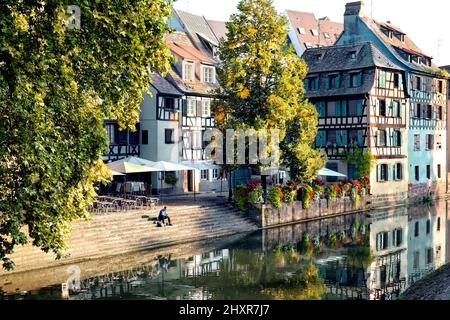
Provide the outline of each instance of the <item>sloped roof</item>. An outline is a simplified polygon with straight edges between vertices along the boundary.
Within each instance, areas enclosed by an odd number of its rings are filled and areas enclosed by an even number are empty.
[[[303,58],[308,65],[309,72],[314,73],[337,71],[343,71],[355,69],[360,69],[374,67],[402,70],[401,67],[394,63],[389,59],[371,42],[365,42],[356,44],[325,47],[308,49],[303,55]],[[354,60],[350,57],[353,51],[355,56]],[[321,59],[317,59],[319,55]]]
[[[182,96],[182,93],[173,86],[169,81],[160,75],[152,72],[151,76],[152,80],[152,84],[151,85],[159,92],[163,94],[173,95],[178,96]]]
[[[204,36],[204,38],[209,39],[215,43],[211,43],[216,45],[219,41],[216,37],[213,31],[207,21],[203,16],[196,15],[180,10],[176,10],[174,9],[180,21],[184,26],[188,33],[195,47],[200,50],[210,55],[212,54],[209,49],[203,43],[199,34]]]
[[[288,17],[301,45],[305,48],[305,43],[310,43],[313,47],[324,46],[330,46],[334,44],[344,30],[344,27],[342,23],[332,22],[327,17],[322,19],[316,19],[315,15],[311,13],[290,10],[286,10]],[[316,30],[320,34],[317,36],[313,35],[311,30]],[[305,31],[305,35],[300,32],[299,28],[303,28]],[[330,37],[325,37],[327,33]]]
[[[217,39],[226,39],[227,30],[226,23],[222,21],[208,20],[207,21],[207,22],[214,33]]]
[[[410,68],[417,71],[428,73],[430,73],[427,66],[423,66],[410,62],[402,57],[396,50],[400,50],[412,54],[425,57],[426,58],[432,58],[423,52],[413,41],[409,36],[404,33],[401,29],[390,24],[379,22],[371,18],[367,17],[361,17],[362,20],[388,48],[400,61]],[[399,32],[401,32],[404,36],[404,40],[403,42],[395,36],[391,38],[386,35],[382,30],[381,27],[390,28]],[[431,69],[438,73],[439,69],[432,62]]]
[[[325,89],[322,84],[318,90],[305,92],[308,98],[327,96],[359,95],[369,93],[375,80],[375,68],[387,68],[401,71],[402,69],[387,58],[376,46],[369,42],[355,44],[307,49],[303,55],[303,58],[308,66],[308,74],[349,71],[352,70],[360,70],[365,69],[362,74],[363,76],[361,87],[349,88],[342,87],[334,89]],[[324,81],[322,76],[319,81]],[[353,52],[355,57],[351,58]]]
[[[169,43],[169,46],[172,51],[176,54],[183,58],[193,60],[200,61],[203,63],[207,64],[214,65],[215,61],[214,61],[205,54],[192,46],[187,45],[183,43],[179,43],[175,42],[176,43]]]

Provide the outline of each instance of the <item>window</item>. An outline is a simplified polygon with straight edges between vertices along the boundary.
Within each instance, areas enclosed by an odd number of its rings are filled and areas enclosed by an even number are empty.
[[[419,236],[419,222],[417,222],[419,221],[415,222],[414,232],[414,236],[417,237]]]
[[[401,132],[397,130],[394,130],[392,134],[392,147],[401,147]]]
[[[329,130],[331,131],[327,131],[327,145],[332,145],[336,144],[337,141],[336,132],[335,130]]]
[[[431,105],[427,105],[426,112],[426,117],[427,119],[431,119],[433,118],[432,115],[432,107]]]
[[[311,29],[311,34],[314,36],[319,36],[319,34],[317,30],[315,29]]]
[[[116,134],[115,125],[113,124],[106,124],[106,128],[109,141],[110,144],[116,144]]]
[[[414,151],[420,151],[420,136],[419,134],[415,134],[414,137]]]
[[[416,84],[415,88],[417,91],[421,91],[422,89],[422,81],[420,77],[416,77]]]
[[[197,101],[193,99],[188,99],[187,102],[187,116],[195,116],[196,114],[196,107]]]
[[[439,106],[437,110],[437,119],[439,120],[443,120],[443,107],[441,106]]]
[[[431,177],[431,165],[427,165],[426,167],[427,173],[427,179],[429,179],[430,181]]]
[[[362,73],[351,73],[350,76],[350,87],[354,88],[359,87],[362,85]]]
[[[184,61],[183,64],[183,80],[192,81],[195,79],[195,74],[194,72],[195,68],[195,64],[194,62]]]
[[[379,79],[378,84],[380,88],[385,88],[386,86],[386,72],[381,70],[379,73]]]
[[[401,181],[403,178],[403,165],[400,163],[394,165],[394,179],[398,181]]]
[[[347,167],[347,174],[349,179],[357,179],[356,172],[356,165],[352,164],[348,164]]]
[[[348,116],[363,116],[364,110],[363,100],[352,100],[348,101]]]
[[[202,64],[202,82],[209,83],[215,83],[215,68],[211,66],[203,66]]]
[[[443,86],[443,82],[444,81],[440,80],[438,82],[438,93],[442,94],[444,93]]]
[[[311,43],[307,42],[304,43],[304,44],[307,49],[312,48],[313,47]]]
[[[419,251],[415,251],[414,254],[413,264],[413,268],[414,270],[418,270],[419,269],[420,257],[420,253]]]
[[[439,163],[437,166],[437,175],[440,180],[441,178],[441,166]]]
[[[219,169],[213,169],[212,172],[212,178],[214,179],[218,179],[219,177]]]
[[[316,108],[319,114],[319,117],[326,117],[326,102],[322,102],[324,101],[320,102],[317,102],[316,104]]]
[[[420,181],[420,168],[419,166],[415,166],[415,179],[416,181]]]
[[[386,101],[384,100],[379,100],[379,116],[386,116]]]
[[[209,170],[201,170],[201,180],[208,180],[209,178]]]
[[[142,144],[144,145],[148,145],[148,130],[142,130]]]
[[[393,231],[393,246],[395,247],[399,247],[401,246],[403,241],[402,236],[402,229],[397,229]]]
[[[174,135],[174,129],[165,129],[165,144],[175,144]]]
[[[400,102],[396,100],[393,100],[392,103],[392,116],[395,117],[401,117]]]
[[[324,32],[324,36],[326,39],[330,39],[331,38],[329,34],[330,33]]]
[[[355,51],[351,51],[350,54],[350,59],[356,59],[357,52]]]
[[[314,91],[319,89],[319,78],[317,77],[310,77],[305,80],[305,87],[309,90]]]
[[[437,222],[437,231],[440,231],[441,229],[441,219],[442,218],[438,217]]]
[[[174,98],[170,98],[166,97],[165,99],[164,97],[164,108],[167,109],[174,110],[175,108],[175,100]]]
[[[338,172],[338,165],[337,163],[333,163],[329,162],[326,164],[326,168],[333,171]],[[327,182],[337,182],[338,180],[338,178],[336,177],[328,177],[326,178]]]
[[[378,166],[378,182],[383,182],[388,181],[388,166],[387,164],[383,164]]]
[[[305,35],[306,35],[306,32],[304,28],[300,27],[297,29],[300,34]]]
[[[328,82],[328,88],[326,89],[334,89],[339,88],[340,84],[340,79],[339,75],[330,75],[327,80]]]
[[[327,116],[330,117],[335,117],[337,116],[336,109],[336,102],[332,101],[331,101],[327,103]]]
[[[432,248],[428,248],[427,251],[427,264],[429,264],[433,263],[433,250]]]
[[[362,147],[364,146],[364,139],[365,141],[364,135],[364,131],[362,130],[349,130],[349,144],[352,145]]]
[[[384,130],[379,130],[378,132],[377,147],[386,147],[387,140],[386,137],[386,131]]]
[[[400,75],[396,73],[394,75],[394,88],[397,88],[397,90],[400,86]]]
[[[426,233],[427,235],[430,234],[431,228],[431,221],[428,219],[426,223]]]
[[[433,150],[434,148],[434,135],[432,135],[428,134],[427,136],[426,134],[426,150]]]
[[[383,233],[378,233],[376,236],[376,250],[379,251],[384,250],[388,248],[388,243],[389,237],[388,232],[381,232]]]
[[[210,117],[211,115],[211,104],[210,100],[203,100],[202,103],[202,116],[205,117]]]
[[[420,105],[419,103],[415,105],[414,113],[414,117],[417,118],[421,118],[421,103]]]

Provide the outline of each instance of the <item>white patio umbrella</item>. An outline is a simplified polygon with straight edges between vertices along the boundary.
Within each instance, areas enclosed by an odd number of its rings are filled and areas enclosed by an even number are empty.
[[[124,162],[118,163],[113,162],[108,164],[107,165],[111,171],[114,171],[125,174],[136,173],[157,172],[158,170],[152,168],[152,167],[146,165],[142,165],[126,162]]]
[[[116,171],[110,170],[112,175],[115,176],[123,176],[126,174],[121,173]]]
[[[322,168],[318,173],[317,175],[319,176],[330,177],[345,177],[347,176],[340,173],[334,171],[327,168]]]
[[[177,171],[181,171],[198,170],[197,168],[191,167],[184,165],[163,161],[157,161],[159,162],[154,162],[151,166],[152,169],[155,169],[155,171],[164,172]],[[195,173],[194,175],[194,201],[195,199]],[[161,191],[163,182],[161,178]],[[160,202],[162,193],[160,191]]]

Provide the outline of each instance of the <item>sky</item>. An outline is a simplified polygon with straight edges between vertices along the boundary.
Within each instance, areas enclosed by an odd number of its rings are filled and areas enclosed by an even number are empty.
[[[365,0],[366,7],[365,11],[366,15],[380,21],[390,21],[395,25],[400,27],[416,44],[425,53],[433,57],[435,64],[439,66],[450,65],[450,1],[446,0]],[[315,13],[316,18],[327,16],[332,20],[338,22],[343,22],[343,16],[345,9],[345,4],[356,0],[274,0],[274,4],[280,13],[288,9]],[[177,0],[173,6],[178,9],[204,16],[209,19],[227,21],[230,15],[235,12],[239,0]]]

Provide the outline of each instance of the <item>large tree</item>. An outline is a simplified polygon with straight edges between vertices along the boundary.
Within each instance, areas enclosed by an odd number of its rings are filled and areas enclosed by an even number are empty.
[[[291,176],[296,180],[307,180],[313,177],[324,162],[323,155],[312,147],[317,131],[318,114],[314,107],[304,97],[304,79],[307,73],[307,67],[304,61],[297,56],[292,46],[287,44],[288,22],[285,17],[277,13],[271,0],[242,0],[238,5],[238,13],[232,15],[227,25],[228,32],[226,39],[220,43],[220,63],[218,69],[218,76],[221,84],[220,101],[215,109],[217,124],[223,128],[236,128],[261,130],[280,129],[282,160],[291,170]]]
[[[0,5],[0,238],[0,257],[5,268],[12,268],[15,264],[8,258],[16,245],[27,243],[27,232],[34,244],[46,252],[53,251],[59,259],[64,253],[66,239],[72,220],[89,217],[86,207],[91,204],[96,194],[94,183],[107,179],[108,173],[100,159],[107,142],[103,122],[105,118],[117,119],[122,127],[133,128],[138,118],[142,92],[149,89],[151,72],[165,73],[170,66],[170,52],[164,41],[164,35],[168,30],[166,20],[171,10],[171,0],[100,1],[62,0],[28,1],[24,0],[1,0]],[[67,5],[77,5],[80,9],[80,28],[69,28],[67,22],[70,14],[67,9]]]

